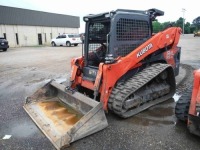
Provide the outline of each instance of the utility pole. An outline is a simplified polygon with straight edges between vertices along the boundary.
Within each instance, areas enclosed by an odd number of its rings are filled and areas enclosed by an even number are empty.
[[[184,27],[185,21],[184,16],[186,9],[182,8],[183,16],[183,36],[184,34]]]

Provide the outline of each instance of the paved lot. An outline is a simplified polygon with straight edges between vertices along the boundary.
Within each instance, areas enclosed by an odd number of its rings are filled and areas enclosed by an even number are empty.
[[[54,150],[53,146],[43,134],[36,126],[22,108],[25,97],[29,95],[45,83],[48,82],[48,79],[65,78],[70,70],[70,62],[71,58],[81,55],[81,44],[77,47],[37,47],[11,48],[6,52],[0,52],[0,149],[17,149],[24,150],[28,149],[35,150],[41,149]],[[121,119],[110,113],[106,115],[108,120],[109,126],[102,131],[75,142],[67,149],[71,150],[78,149],[93,150],[106,149],[123,150],[121,149],[156,150],[170,149],[177,150],[198,150],[200,147],[199,137],[189,134],[185,125],[177,120],[174,114],[174,109],[175,103],[173,99],[151,108],[135,116],[128,119]],[[181,63],[191,65],[195,68],[200,68],[200,48],[199,46],[200,40],[199,36],[194,38],[192,35],[182,35],[179,44],[182,48]],[[183,67],[181,73],[177,80],[177,81],[181,79],[186,71]],[[10,139],[5,140],[1,139],[6,135],[12,135]],[[190,84],[189,80],[186,84]]]

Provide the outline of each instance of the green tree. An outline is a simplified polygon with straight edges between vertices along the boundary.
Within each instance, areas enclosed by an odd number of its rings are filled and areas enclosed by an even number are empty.
[[[174,26],[175,24],[175,22],[172,22],[168,21],[163,23],[162,22],[163,29],[165,29],[171,26]]]
[[[183,18],[181,17],[176,21],[172,21],[174,22],[169,21],[162,23],[158,22],[157,20],[153,22],[153,32],[156,33],[157,33],[163,30],[164,29],[168,28],[170,24],[171,25],[173,26],[180,27],[182,30],[183,28]],[[193,24],[192,25],[188,22],[184,23],[184,34],[190,34],[194,32],[194,31],[198,29],[199,31],[200,29],[200,17],[197,17],[197,18],[193,20]]]
[[[153,33],[157,33],[163,30],[162,24],[156,20],[157,21],[153,21],[152,26],[153,24]]]
[[[191,33],[190,29],[190,25],[191,26],[189,22],[187,22],[184,26],[184,33],[186,34],[190,34]]]
[[[183,26],[183,18],[181,17],[176,21],[175,26],[178,27],[182,28]]]
[[[185,22],[187,23],[184,23],[184,32],[182,31],[184,34],[190,34],[191,33],[190,29],[190,25],[191,26],[189,22]],[[183,18],[181,17],[176,21],[175,26],[182,28],[183,31]]]
[[[200,16],[196,18],[195,18],[192,23],[193,23],[193,27],[195,27],[195,31],[200,30]]]
[[[196,25],[195,27],[193,23],[190,27],[190,33],[194,33],[196,30]]]

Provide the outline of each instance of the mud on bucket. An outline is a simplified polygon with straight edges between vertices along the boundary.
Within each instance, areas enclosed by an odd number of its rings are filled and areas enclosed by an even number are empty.
[[[43,87],[37,91],[31,96],[27,98],[25,103],[24,108],[31,118],[48,138],[57,149],[60,149],[66,146],[69,146],[70,143],[82,138],[99,131],[103,129],[108,126],[104,111],[102,107],[102,104],[96,101],[89,98],[84,95],[77,92],[72,93],[65,90],[65,86],[54,81],[51,81]]]

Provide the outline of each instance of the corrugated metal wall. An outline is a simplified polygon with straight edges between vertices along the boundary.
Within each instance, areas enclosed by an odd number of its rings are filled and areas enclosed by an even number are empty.
[[[81,28],[80,27],[80,18],[76,16],[73,16],[58,14],[44,12],[18,8],[3,6],[0,5],[0,24],[15,25],[22,25],[39,26],[58,27]]]

